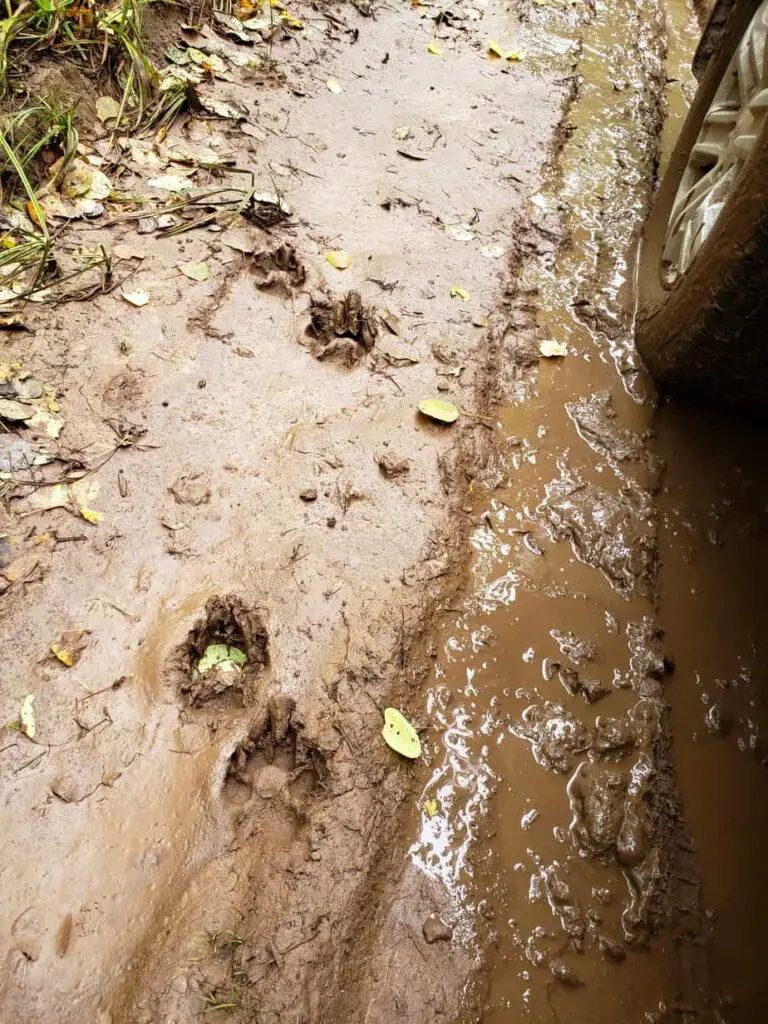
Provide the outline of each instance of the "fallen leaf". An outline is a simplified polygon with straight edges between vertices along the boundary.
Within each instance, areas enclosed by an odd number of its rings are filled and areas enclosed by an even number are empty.
[[[456,225],[449,225],[445,227],[445,234],[458,241],[471,241],[475,239],[475,233],[469,229],[466,225],[462,224]]]
[[[429,54],[437,56],[442,56],[443,52],[441,47],[435,43],[430,43],[427,49]]]
[[[555,340],[545,340],[540,342],[539,347],[539,352],[542,357],[549,358],[557,358],[564,357],[569,353],[566,345]]]
[[[471,296],[463,287],[454,284],[451,288],[450,293],[451,297],[458,297],[464,302],[470,301]]]
[[[506,59],[513,62],[519,61],[524,59],[527,55],[525,51],[513,51],[507,54]]]
[[[499,43],[492,39],[488,44],[488,53],[493,58],[506,59],[507,55],[507,51],[502,48]]]
[[[246,224],[242,226],[235,225],[228,228],[219,236],[222,242],[234,250],[240,252],[248,254],[253,254],[262,243],[262,238],[259,237],[255,230]]]
[[[29,330],[22,315],[20,313],[7,316],[0,316],[0,329],[9,330]]]
[[[79,511],[81,515],[85,520],[94,525],[101,521],[102,517],[102,513],[85,507],[80,507]]]
[[[406,758],[415,759],[420,757],[422,750],[419,738],[412,724],[396,709],[389,707],[384,710],[385,723],[382,731],[382,735],[386,743],[394,750]]]
[[[146,253],[138,252],[133,246],[127,245],[121,245],[119,244],[114,246],[112,252],[115,257],[126,260],[133,259],[142,260],[146,257]]]
[[[337,80],[331,78],[326,81],[326,86],[329,91],[335,94],[341,94],[343,91],[342,87]]]
[[[428,816],[428,817],[432,818],[437,814],[439,807],[437,800],[432,799],[424,801],[423,807]]]
[[[33,705],[35,698],[33,694],[27,694],[23,700],[20,711],[19,720],[21,730],[29,739],[34,739],[36,734],[36,724]]]
[[[112,184],[108,177],[98,168],[91,168],[91,184],[86,194],[82,199],[96,201],[106,199],[111,195],[112,189]],[[86,216],[89,208],[86,204],[82,208]]]
[[[159,190],[173,192],[181,192],[188,191],[195,187],[193,183],[187,178],[180,175],[163,175],[149,179],[148,185]]]
[[[65,424],[65,420],[43,408],[37,407],[34,412],[34,415],[27,421],[27,425],[31,428],[36,428],[42,431],[51,439],[57,440]]]
[[[30,420],[33,416],[35,411],[32,407],[7,399],[0,399],[0,418],[13,422]]]
[[[68,507],[70,503],[69,486],[65,483],[40,487],[27,496],[19,498],[17,502],[19,509],[26,514],[34,512],[44,512],[55,508]]]
[[[453,402],[446,400],[437,398],[421,400],[418,405],[419,411],[424,415],[437,421],[449,424],[454,422],[458,419],[459,411],[457,407]]]
[[[203,657],[197,662],[197,670],[202,676],[215,667],[219,666],[225,668],[230,667],[240,670],[247,660],[246,653],[235,647],[230,647],[224,644],[213,644],[206,648]]]
[[[325,253],[325,259],[330,265],[339,270],[344,270],[349,268],[352,264],[352,258],[345,250],[332,250]]]
[[[110,120],[117,120],[120,114],[120,105],[114,98],[107,96],[101,96],[96,101],[96,114],[99,120],[104,123]]]
[[[188,262],[177,264],[178,268],[182,274],[194,281],[201,283],[208,279],[210,271],[209,265],[204,262]]]
[[[67,667],[71,668],[78,663],[88,645],[88,639],[90,635],[90,631],[82,629],[74,629],[63,632],[58,640],[52,643],[50,649],[57,659]]]
[[[397,140],[404,141],[412,136],[412,130],[410,124],[406,124],[395,128],[392,133],[393,138]]]
[[[130,304],[137,307],[142,307],[148,304],[150,300],[150,294],[147,290],[141,289],[137,289],[132,291],[121,290],[121,297]]]
[[[230,119],[236,121],[243,121],[248,115],[248,110],[245,106],[234,101],[229,101],[213,97],[201,97],[199,101],[205,111],[217,117],[224,119]]]

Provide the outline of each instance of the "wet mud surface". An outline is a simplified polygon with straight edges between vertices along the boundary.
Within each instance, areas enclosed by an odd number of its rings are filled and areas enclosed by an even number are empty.
[[[190,121],[180,141],[224,149],[282,191],[230,246],[195,236],[155,239],[122,225],[121,240],[148,248],[137,282],[152,289],[152,305],[135,311],[107,296],[41,321],[25,358],[39,377],[56,372],[67,420],[65,451],[115,451],[95,475],[104,521],[80,542],[70,512],[11,504],[3,542],[6,721],[35,692],[38,736],[5,730],[1,1014],[21,1022],[148,1024],[214,1019],[257,1024],[507,1021],[746,1024],[760,1019],[766,995],[760,962],[766,890],[764,623],[765,501],[759,432],[656,403],[632,348],[632,266],[656,168],[692,88],[683,66],[696,33],[686,7],[640,0],[610,3],[306,8],[302,40],[289,37],[257,85],[226,86],[227,99],[255,107],[243,130]],[[421,733],[426,765],[402,762],[380,740],[385,705],[405,710]],[[452,399],[466,414],[450,429],[414,413],[430,393]],[[174,265],[206,256],[215,270],[193,290]],[[244,665],[200,666],[212,643],[242,653]],[[492,60],[489,37],[522,54],[521,60]],[[565,357],[539,358],[546,340],[566,345]],[[327,250],[352,255],[346,271],[328,264]],[[71,669],[49,650],[53,641],[75,654]]]

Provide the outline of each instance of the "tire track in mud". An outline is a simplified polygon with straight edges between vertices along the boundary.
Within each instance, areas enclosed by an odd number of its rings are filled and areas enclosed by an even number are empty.
[[[632,345],[632,263],[657,161],[665,82],[664,18],[655,3],[594,4],[582,43],[578,90],[566,120],[562,150],[545,186],[533,200],[533,225],[507,340],[508,366],[534,361],[538,340],[552,337],[569,348],[563,363],[541,364],[535,378],[507,380],[496,466],[473,539],[472,592],[440,636],[428,707],[436,732],[428,745],[434,768],[421,800],[421,819],[411,862],[451,903],[446,919],[482,965],[465,1002],[464,1020],[507,1020],[510,1011],[532,1021],[680,1021],[711,1016],[698,881],[670,762],[670,727],[663,683],[673,667],[654,616],[658,554],[655,498],[663,466],[651,449],[653,401]],[[574,26],[563,14],[548,22],[548,30],[573,38]]]

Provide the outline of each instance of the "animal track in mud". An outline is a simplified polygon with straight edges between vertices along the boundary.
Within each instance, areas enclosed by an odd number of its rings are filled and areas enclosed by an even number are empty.
[[[328,291],[314,291],[310,298],[310,322],[305,331],[311,340],[310,349],[317,360],[336,360],[350,368],[374,347],[378,334],[374,310],[364,305],[358,291],[350,290],[342,299],[334,299]]]
[[[230,759],[223,791],[224,801],[243,808],[239,818],[244,819],[268,802],[280,810],[289,810],[299,818],[303,816],[303,805],[307,798],[316,788],[326,774],[326,755],[308,742],[302,726],[291,720],[295,706],[293,699],[282,694],[272,695],[266,707],[262,708],[251,726],[247,740],[239,744]]]
[[[252,702],[256,695],[257,677],[268,661],[268,634],[263,611],[246,605],[241,598],[231,595],[211,597],[206,603],[204,615],[192,629],[184,642],[175,649],[170,658],[170,671],[180,695],[193,707],[209,706],[212,702],[241,706]],[[200,673],[197,666],[211,645],[222,645],[242,651],[246,657],[245,663],[236,669],[215,665],[204,673]]]
[[[298,257],[293,246],[281,243],[259,253],[254,254],[249,264],[256,286],[263,290],[273,290],[287,297],[292,296],[294,290],[304,284],[306,277],[306,269]]]

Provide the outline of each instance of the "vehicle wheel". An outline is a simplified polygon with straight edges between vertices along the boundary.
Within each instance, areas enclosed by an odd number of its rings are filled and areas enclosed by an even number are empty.
[[[764,409],[768,395],[768,59],[768,0],[736,4],[723,36],[719,53],[710,62],[682,131],[644,233],[638,277],[637,346],[645,364],[660,386],[755,409]]]

